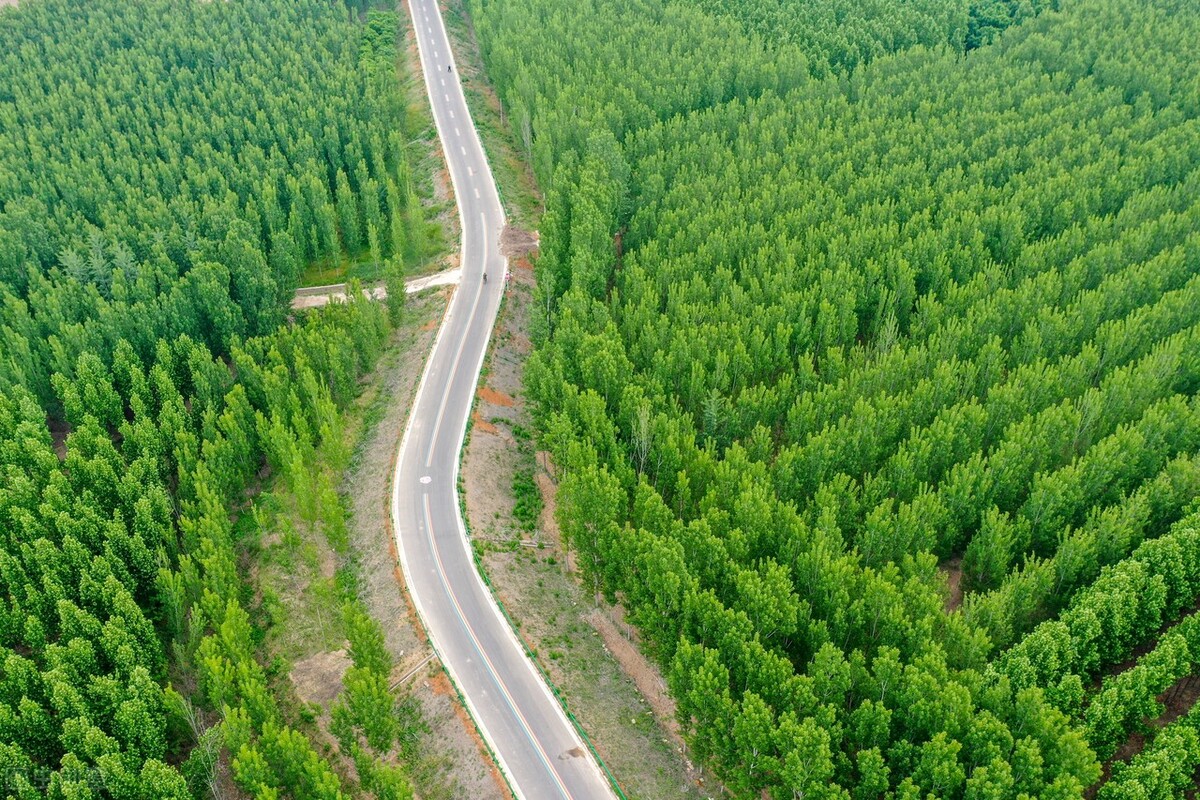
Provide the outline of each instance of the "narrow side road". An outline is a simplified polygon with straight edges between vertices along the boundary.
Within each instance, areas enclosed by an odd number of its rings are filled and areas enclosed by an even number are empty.
[[[609,783],[519,643],[478,574],[464,527],[457,489],[459,459],[475,390],[503,293],[506,264],[498,249],[505,218],[491,172],[467,107],[436,0],[409,0],[426,86],[457,199],[462,231],[462,277],[446,314],[420,384],[397,457],[391,511],[402,566],[410,594],[431,641],[518,798],[531,800],[615,798]]]
[[[299,310],[322,307],[332,302],[341,302],[345,300],[347,283],[297,288],[291,306],[292,310]],[[405,293],[412,294],[434,286],[455,285],[461,280],[461,269],[454,268],[433,274],[405,280]],[[383,300],[387,298],[387,288],[381,284],[363,286],[363,295],[375,300]]]

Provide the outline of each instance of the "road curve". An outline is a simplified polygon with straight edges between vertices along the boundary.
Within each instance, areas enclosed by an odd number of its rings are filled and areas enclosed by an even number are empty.
[[[503,292],[507,265],[498,248],[505,217],[491,171],[467,107],[436,0],[409,0],[426,86],[457,199],[462,231],[462,279],[447,311],[422,377],[397,457],[392,496],[392,520],[407,587],[433,645],[518,798],[532,800],[614,798],[608,781],[529,659],[477,573],[463,523],[457,488],[459,457],[479,375]]]

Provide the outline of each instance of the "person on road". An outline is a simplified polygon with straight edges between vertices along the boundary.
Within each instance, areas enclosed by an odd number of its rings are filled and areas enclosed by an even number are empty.
[[[483,272],[482,276],[483,280],[483,284],[484,282],[486,285],[487,279],[487,273]]]
[[[452,71],[452,65],[448,65],[447,67],[447,71],[450,72]]]

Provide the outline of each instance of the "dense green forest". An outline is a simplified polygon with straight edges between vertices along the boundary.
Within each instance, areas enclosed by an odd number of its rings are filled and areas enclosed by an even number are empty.
[[[692,748],[738,797],[1072,798],[1103,780],[1102,798],[1181,797],[1200,761],[1200,710],[1166,718],[1160,697],[1197,669],[1200,647],[1190,615],[1200,597],[1200,109],[1200,7],[1170,0],[929,0],[858,3],[721,0],[560,3],[550,0],[473,0],[469,6],[489,72],[546,194],[538,265],[538,343],[525,374],[543,442],[558,466],[558,519],[589,584],[627,607],[647,650],[663,666]],[[1101,769],[1133,734],[1148,743]]]
[[[398,86],[397,15],[318,0],[231,0],[224,2],[38,0],[0,14],[0,710],[0,760],[4,795],[17,798],[179,798],[209,795],[218,759],[239,789],[256,798],[411,797],[406,778],[390,761],[397,732],[387,678],[391,665],[376,623],[352,605],[345,610],[353,664],[334,718],[334,733],[353,774],[336,767],[288,718],[257,655],[263,624],[241,555],[249,497],[270,473],[301,495],[314,491],[308,471],[339,445],[340,414],[380,351],[397,312],[360,299],[296,320],[285,316],[300,270],[311,261],[364,252],[398,271],[424,229],[405,150],[413,127]],[[337,504],[331,486],[315,502]]]
[[[0,279],[10,296],[0,313],[9,346],[0,366],[0,388],[25,385],[48,407],[57,402],[49,380],[88,348],[108,361],[117,340],[128,340],[143,361],[150,359],[156,339],[188,335],[220,353],[236,338],[270,333],[282,320],[300,271],[310,261],[368,249],[380,260],[413,248],[413,186],[405,159],[404,103],[395,94],[393,23],[353,26],[323,3],[105,4],[38,2],[0,16],[0,130]]]

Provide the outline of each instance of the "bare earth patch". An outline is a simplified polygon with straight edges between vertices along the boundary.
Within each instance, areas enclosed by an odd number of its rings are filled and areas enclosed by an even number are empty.
[[[1185,675],[1166,691],[1157,697],[1165,705],[1165,711],[1160,717],[1147,723],[1153,735],[1188,712],[1200,697],[1200,675]],[[1093,797],[1110,777],[1114,764],[1128,761],[1141,752],[1151,737],[1141,732],[1134,732],[1126,742],[1122,744],[1110,759],[1102,765],[1102,778],[1088,790],[1087,797]]]
[[[289,677],[296,693],[304,702],[315,703],[327,708],[343,689],[342,682],[345,673],[353,663],[344,648],[332,651],[318,653],[293,663]]]
[[[640,692],[672,738],[679,746],[683,745],[679,725],[676,718],[676,704],[669,695],[666,683],[658,669],[634,645],[636,638],[620,631],[614,621],[604,609],[596,608],[586,618],[599,632],[607,650],[614,656],[634,682]]]
[[[1122,673],[1131,668],[1145,655],[1155,648],[1163,634],[1183,621],[1200,612],[1200,600],[1185,611],[1177,618],[1163,624],[1153,636],[1149,636],[1136,647],[1132,651],[1126,659],[1110,666],[1095,677],[1088,688],[1088,692],[1097,690],[1105,679]]]
[[[70,425],[66,422],[48,416],[47,420],[50,430],[54,449],[60,462],[66,461],[67,453],[66,440],[70,432]],[[0,0],[1,7],[6,0]]]
[[[483,418],[478,410],[472,412],[472,429],[484,434],[498,434],[499,430],[496,426]]]
[[[962,586],[963,575],[962,556],[955,556],[941,566],[940,570],[946,578],[948,593],[943,607],[947,613],[952,612],[960,607],[964,598],[964,592]]]
[[[480,400],[485,403],[503,407],[511,407],[515,404],[513,397],[504,393],[487,386],[481,386],[477,394]]]
[[[500,246],[502,254],[511,260],[523,259],[528,266],[528,259],[531,255],[539,250],[540,244],[538,231],[527,231],[510,224],[505,227],[501,235]]]
[[[1146,721],[1152,735],[1190,710],[1200,697],[1200,676],[1190,674],[1184,676],[1159,696],[1158,700],[1164,705],[1165,711],[1158,719]],[[1184,620],[1200,611],[1200,601],[1191,607],[1175,620],[1164,624],[1155,635],[1146,639],[1123,661],[1110,667],[1092,681],[1088,692],[1097,690],[1106,678],[1118,675],[1131,668],[1145,655],[1155,648],[1163,634]],[[1091,798],[1110,779],[1112,766],[1116,763],[1129,760],[1142,751],[1152,737],[1136,730],[1102,766],[1102,775],[1099,781],[1087,790],[1086,797]],[[1200,775],[1197,780],[1200,787]]]

